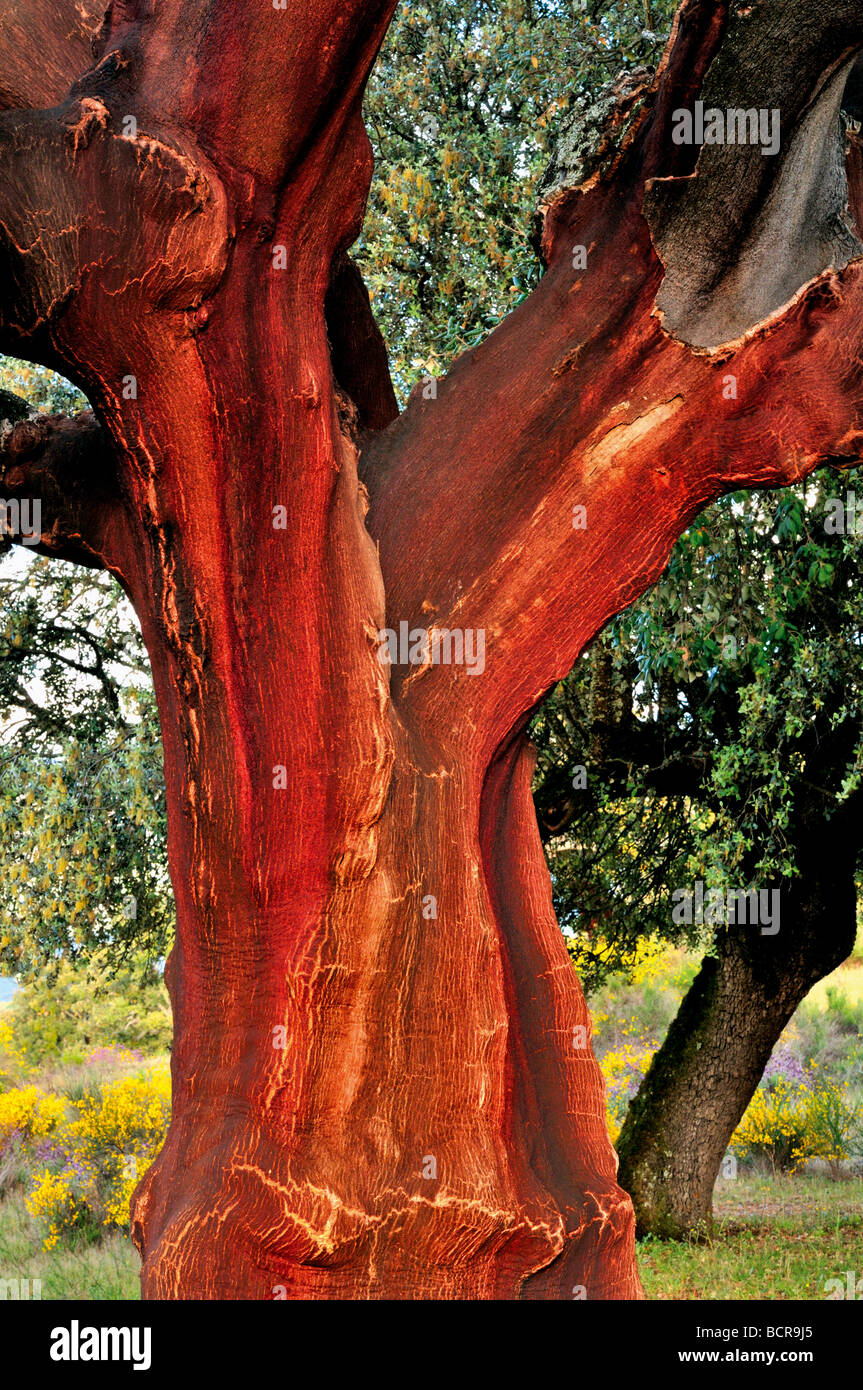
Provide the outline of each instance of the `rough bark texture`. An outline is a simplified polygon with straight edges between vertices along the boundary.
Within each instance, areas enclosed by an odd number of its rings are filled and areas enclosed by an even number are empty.
[[[776,936],[762,936],[757,926],[732,927],[717,934],[717,954],[706,958],[628,1112],[617,1146],[620,1159],[619,1179],[633,1198],[639,1233],[674,1238],[709,1233],[712,1223],[712,1196],[721,1161],[731,1137],[749,1103],[782,1030],[812,986],[846,959],[853,948],[856,932],[856,867],[859,856],[860,797],[855,795],[834,817],[804,816],[795,827],[799,877],[783,890],[780,929]]]
[[[555,921],[530,793],[530,758],[522,734],[532,709],[600,627],[659,573],[678,533],[706,502],[730,487],[796,480],[827,457],[859,457],[862,268],[823,269],[784,311],[716,355],[698,354],[666,333],[653,307],[665,274],[642,210],[648,180],[690,172],[668,133],[673,108],[694,98],[723,39],[727,6],[688,0],[662,68],[603,129],[600,161],[578,188],[558,178],[545,194],[542,285],[480,348],[459,360],[431,402],[415,398],[395,423],[383,363],[349,361],[375,339],[367,307],[341,257],[359,229],[371,166],[359,105],[394,0],[327,0],[280,9],[247,0],[114,0],[85,71],[76,45],[45,31],[50,63],[68,66],[69,96],[48,85],[36,111],[22,81],[7,80],[9,110],[0,117],[0,346],[60,367],[85,389],[110,443],[116,485],[87,528],[76,515],[70,544],[98,557],[130,592],[148,644],[162,721],[178,936],[168,972],[175,1017],[173,1118],[165,1148],[136,1193],[133,1225],[147,1298],[638,1298],[631,1203],[616,1183],[598,1068],[580,1038],[589,1018]],[[456,665],[382,666],[377,633],[402,623],[486,633],[484,674]],[[820,75],[844,62],[846,42],[826,27],[817,38]],[[573,270],[573,244],[589,248],[588,270]],[[573,503],[588,507],[588,529],[572,529]],[[14,76],[20,58],[7,40],[2,65]],[[737,400],[722,398],[726,372],[738,376]],[[763,5],[773,17],[808,7]]]

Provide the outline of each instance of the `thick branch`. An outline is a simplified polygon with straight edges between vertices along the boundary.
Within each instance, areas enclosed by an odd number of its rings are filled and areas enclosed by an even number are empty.
[[[6,392],[0,393],[0,493],[4,502],[4,534],[37,552],[102,569],[116,550],[116,537],[110,532],[122,523],[112,452],[103,431],[90,410],[72,417],[36,415],[29,413],[26,403]],[[35,545],[31,543],[37,521],[41,539]],[[22,516],[27,518],[27,528],[21,525]],[[9,503],[17,503],[10,513]]]
[[[792,483],[824,461],[859,459],[863,408],[863,268],[858,264],[818,275],[786,310],[719,354],[697,353],[668,335],[653,309],[664,275],[642,209],[645,181],[684,173],[692,153],[670,139],[673,111],[691,101],[723,38],[722,7],[694,2],[682,7],[668,53],[638,111],[629,90],[617,148],[581,170],[579,187],[567,190],[554,178],[545,195],[543,247],[549,270],[537,290],[476,350],[461,357],[430,401],[416,391],[402,418],[365,448],[361,466],[371,497],[369,528],[380,546],[389,627],[479,629],[486,634],[486,672],[479,680],[464,667],[410,666],[393,671],[393,697],[444,740],[474,737],[479,764],[572,663],[595,632],[660,574],[679,531],[707,503],[732,488]],[[824,16],[846,14],[844,3],[821,5],[823,71],[832,75],[847,59],[848,36]],[[757,7],[780,16],[808,6],[774,4]],[[769,100],[785,106],[782,91],[772,87]]]
[[[191,133],[227,179],[232,172],[244,184],[248,199],[277,187],[332,125],[338,130],[353,116],[359,159],[365,140],[358,110],[367,75],[395,8],[395,0],[317,0],[313,7],[301,0],[289,0],[285,8],[242,0],[179,0],[153,7],[148,0],[124,0],[111,6],[96,49],[99,65],[78,93],[107,100],[119,82],[134,90],[140,116],[158,112],[160,121]]]
[[[0,117],[0,153],[5,175],[0,193],[0,350],[16,350],[84,378],[91,400],[101,355],[122,364],[129,328],[142,314],[154,307],[174,312],[177,329],[190,337],[201,300],[219,281],[227,259],[229,234],[226,198],[215,171],[187,139],[126,128],[104,103],[94,98],[70,99],[61,107],[45,112],[7,113]]]

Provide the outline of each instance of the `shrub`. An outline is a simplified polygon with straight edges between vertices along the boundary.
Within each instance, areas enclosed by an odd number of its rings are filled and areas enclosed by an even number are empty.
[[[54,1169],[49,1165],[36,1178],[27,1202],[31,1214],[47,1223],[46,1249],[52,1248],[62,1236],[73,1234],[89,1239],[104,1226],[128,1230],[130,1199],[137,1184],[163,1144],[170,1113],[170,1080],[167,1066],[163,1063],[138,1074],[103,1083],[95,1094],[88,1094],[73,1103],[74,1115],[58,1135]]]
[[[762,1077],[762,1084],[767,1084],[769,1089],[781,1079],[788,1083],[801,1087],[806,1087],[808,1083],[807,1073],[796,1054],[790,1047],[780,1042],[771,1055]]]
[[[841,1163],[860,1151],[863,1144],[863,1110],[852,1100],[847,1083],[819,1078],[814,1070],[806,1073],[802,1080],[773,1072],[761,1081],[731,1141],[731,1149],[738,1157],[746,1159],[766,1159],[774,1170],[793,1172],[809,1159],[820,1158],[827,1162],[834,1178],[839,1176]]]
[[[650,1064],[655,1048],[644,1041],[636,1043],[625,1043],[621,1048],[609,1050],[601,1059],[600,1066],[606,1082],[606,1117],[611,1142],[615,1143],[622,1127],[628,1105],[638,1090]]]
[[[731,1140],[730,1149],[739,1159],[766,1159],[774,1171],[792,1172],[804,1160],[806,1144],[805,1137],[806,1121],[802,1106],[802,1098],[806,1090],[806,1086],[779,1076],[773,1084],[760,1084]]]
[[[151,1055],[164,1053],[170,1045],[172,1027],[168,996],[161,975],[141,962],[113,972],[102,957],[89,962],[87,968],[60,963],[55,979],[30,980],[18,989],[6,1012],[9,1025],[13,1028],[19,1055],[32,1065],[64,1063],[83,1064],[89,1054],[117,1053],[117,1049]]]
[[[34,1085],[7,1090],[0,1094],[0,1139],[18,1131],[25,1139],[33,1140],[43,1138],[53,1133],[65,1116],[65,1103],[62,1097],[46,1093]]]
[[[47,1169],[36,1176],[30,1193],[26,1200],[27,1209],[34,1218],[43,1220],[48,1227],[43,1242],[44,1250],[52,1250],[63,1235],[73,1231],[89,1242],[95,1240],[100,1232],[98,1222],[86,1199],[74,1190],[78,1176],[75,1169],[70,1167],[56,1174]]]
[[[809,1092],[804,1105],[806,1120],[806,1157],[819,1157],[828,1163],[832,1177],[839,1178],[841,1162],[863,1151],[863,1109],[852,1101],[847,1083],[817,1080]]]

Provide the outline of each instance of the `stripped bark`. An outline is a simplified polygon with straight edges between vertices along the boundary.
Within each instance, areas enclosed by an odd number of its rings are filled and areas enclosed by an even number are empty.
[[[85,390],[109,441],[116,499],[75,520],[70,542],[103,562],[131,594],[149,649],[162,722],[178,935],[168,974],[175,1016],[173,1119],[164,1149],[136,1192],[133,1226],[146,1296],[177,1298],[637,1298],[632,1205],[617,1185],[584,1001],[557,929],[530,793],[531,758],[522,734],[531,711],[605,621],[660,573],[675,538],[701,506],[731,487],[796,481],[826,458],[857,459],[861,434],[861,264],[802,266],[791,301],[713,352],[693,349],[656,297],[686,251],[664,232],[659,258],[646,199],[656,180],[691,176],[693,156],[668,138],[674,108],[695,99],[715,58],[746,39],[723,5],[686,0],[660,71],[624,93],[586,150],[573,131],[544,189],[541,242],[548,269],[540,286],[484,344],[456,363],[431,402],[416,395],[396,421],[367,305],[342,256],[359,232],[372,164],[359,106],[394,0],[327,0],[283,10],[243,0],[113,0],[86,72],[70,57],[68,97],[0,116],[0,347],[60,367]],[[382,666],[377,634],[402,623],[486,634],[483,675],[464,665]],[[847,61],[846,4],[824,0],[813,40],[817,84]],[[774,26],[808,5],[761,5]],[[738,99],[763,105],[757,69]],[[728,175],[698,161],[705,188]],[[573,505],[587,507],[587,530],[572,528]],[[15,44],[3,43],[4,66],[17,72]],[[738,379],[736,400],[722,397],[727,373]]]

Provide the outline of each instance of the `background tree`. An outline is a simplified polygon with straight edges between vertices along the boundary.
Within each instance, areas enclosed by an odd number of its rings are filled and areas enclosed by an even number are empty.
[[[617,620],[539,715],[540,767],[537,790],[560,919],[575,931],[571,946],[582,973],[595,984],[648,932],[664,940],[699,939],[711,948],[629,1113],[618,1142],[621,1180],[634,1199],[641,1230],[679,1236],[709,1223],[713,1187],[723,1152],[792,1013],[813,984],[848,957],[855,942],[861,763],[860,625],[856,602],[861,552],[848,480],[829,474],[787,493],[733,497],[715,505],[675,547],[669,570],[651,594]],[[757,928],[674,924],[672,892],[698,881],[722,891],[775,887],[781,891],[781,930],[765,937]],[[570,770],[581,761],[590,768],[585,788],[573,790]]]
[[[371,170],[359,112],[365,79],[392,12],[383,0],[320,5],[313,16],[197,0],[141,19],[134,6],[108,12],[91,59],[69,20],[56,31],[25,7],[21,28],[51,58],[34,70],[20,36],[7,58],[0,135],[5,167],[0,345],[65,369],[86,391],[105,434],[100,447],[90,421],[14,429],[4,445],[3,487],[44,501],[46,550],[110,569],[131,593],[151,658],[163,733],[178,936],[168,975],[175,1009],[174,1112],[167,1144],[136,1195],[135,1227],[146,1293],[165,1296],[426,1296],[619,1297],[636,1293],[630,1204],[615,1186],[598,1073],[588,1049],[569,1046],[588,1021],[553,915],[533,812],[525,728],[538,702],[596,632],[660,573],[675,537],[707,500],[740,486],[794,481],[828,458],[856,459],[859,439],[859,246],[846,217],[837,103],[863,29],[850,5],[683,6],[667,61],[570,125],[542,187],[544,278],[504,324],[386,430],[393,399],[362,288],[343,255],[358,231]],[[782,108],[782,156],[768,161],[755,146],[678,147],[669,138],[673,111],[701,92],[708,105]],[[404,623],[488,634],[483,677],[439,665],[381,669],[380,630]],[[574,506],[592,520],[576,532]]]
[[[578,3],[571,0],[462,0],[430,0],[398,9],[368,86],[365,114],[377,161],[357,257],[389,348],[391,370],[398,393],[405,396],[426,372],[436,378],[455,355],[475,345],[538,283],[541,267],[533,243],[536,185],[546,167],[563,118],[591,104],[601,88],[625,71],[658,62],[671,28],[674,2]]]
[[[57,970],[62,959],[80,962],[99,950],[120,966],[132,947],[150,963],[165,953],[174,917],[164,852],[164,791],[158,723],[147,658],[135,618],[111,576],[40,556],[28,557],[23,549],[8,554],[0,571],[3,623],[0,627],[0,722],[5,733],[0,801],[0,965],[21,978]],[[21,428],[41,428],[39,420],[64,409],[81,409],[87,402],[55,374],[7,359],[0,381],[26,393],[30,409]],[[6,393],[5,415],[22,416],[21,397]]]
[[[102,1051],[107,1064],[120,1050],[135,1054],[163,1053],[171,1048],[171,1025],[170,1008],[161,975],[144,956],[131,954],[124,965],[119,964],[113,952],[99,951],[88,954],[86,970],[66,959],[58,965],[56,980],[45,974],[27,980],[3,1014],[3,1020],[12,1027],[17,1048],[26,1065],[77,1064]]]
[[[171,937],[173,911],[164,853],[165,809],[158,720],[139,633],[116,636],[124,619],[115,587],[80,579],[80,570],[41,559],[20,574],[0,578],[5,626],[0,632],[0,717],[4,725],[3,781],[0,787],[0,961],[20,977],[55,971],[61,958],[84,960],[91,952],[107,949],[119,966],[133,947],[152,961],[164,955]]]

